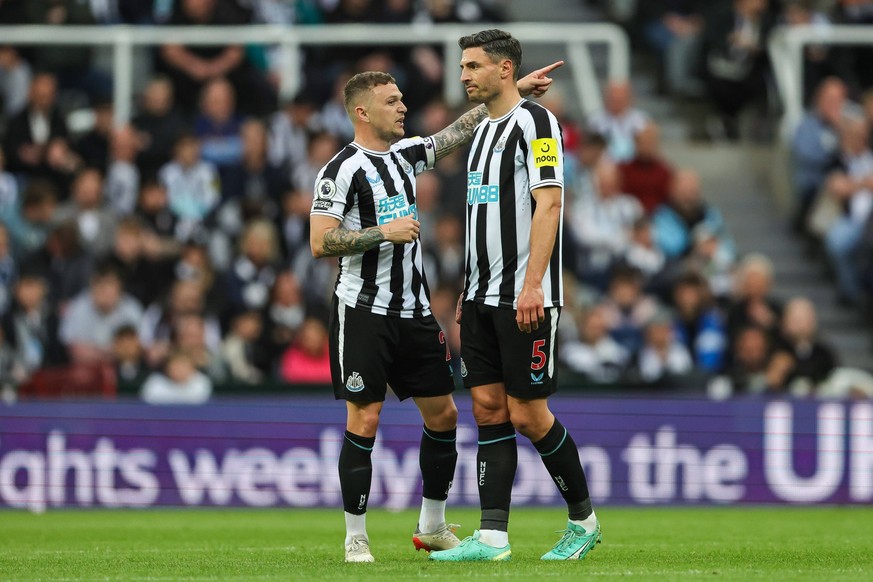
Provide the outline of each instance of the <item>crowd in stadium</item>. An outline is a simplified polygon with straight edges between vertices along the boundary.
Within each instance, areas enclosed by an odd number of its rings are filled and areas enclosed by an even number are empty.
[[[0,38],[0,379],[7,398],[39,370],[102,364],[114,369],[120,390],[152,402],[207,399],[216,385],[329,384],[326,318],[336,275],[336,261],[312,259],[307,226],[316,172],[353,136],[342,102],[342,87],[354,72],[379,69],[395,75],[411,113],[406,135],[433,135],[459,115],[440,100],[444,65],[439,46],[383,49],[338,46],[306,49],[304,88],[293,99],[278,99],[278,79],[282,55],[264,46],[160,46],[147,56],[149,77],[138,85],[135,113],[128,125],[114,125],[111,76],[98,65],[90,46],[6,46]],[[679,388],[715,394],[772,393],[845,395],[850,384],[835,352],[818,340],[815,305],[800,297],[782,304],[772,297],[772,265],[764,255],[738,256],[729,229],[692,168],[675,167],[661,148],[657,120],[634,106],[631,85],[615,82],[604,89],[604,110],[586,119],[573,119],[557,90],[542,100],[561,119],[567,167],[564,211],[566,302],[562,318],[560,361],[566,386]],[[860,312],[873,293],[873,157],[870,135],[873,107],[870,49],[810,47],[806,55],[809,111],[792,144],[798,232],[820,247],[833,268],[842,303]],[[873,0],[822,2],[747,0],[706,1],[640,1],[637,14],[621,16],[661,56],[656,73],[665,91],[679,98],[711,99],[721,140],[741,139],[739,115],[767,93],[767,34],[776,23],[873,23]],[[499,0],[199,0],[109,1],[5,0],[0,3],[0,24],[242,24],[383,23],[496,22],[507,16]],[[457,354],[458,330],[453,313],[463,280],[466,174],[464,151],[458,151],[418,178],[418,209],[433,309]],[[606,12],[621,2],[603,2]]]

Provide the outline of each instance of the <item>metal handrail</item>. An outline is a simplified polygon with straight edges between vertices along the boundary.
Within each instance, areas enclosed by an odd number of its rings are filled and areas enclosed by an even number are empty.
[[[302,45],[338,45],[342,44],[385,45],[443,44],[446,64],[460,62],[461,51],[457,44],[458,37],[471,33],[471,27],[452,24],[417,25],[339,24],[284,27],[272,25],[222,26],[56,26],[34,25],[0,26],[0,37],[4,44],[23,45],[70,45],[111,46],[113,51],[113,98],[116,123],[123,123],[131,117],[133,88],[133,49],[137,46],[150,46],[174,43],[189,45],[265,44],[279,45],[284,55],[279,92],[285,96],[294,95],[301,88],[300,51]],[[592,44],[605,44],[608,48],[608,76],[610,80],[626,80],[629,75],[629,43],[626,33],[616,25],[604,23],[560,24],[519,23],[501,26],[525,44],[563,44],[583,111],[589,113],[600,108],[602,104],[588,46]],[[448,103],[455,105],[462,103],[464,98],[456,67],[446,65],[444,76],[444,96]]]
[[[804,25],[802,26],[779,26],[771,33],[768,45],[768,49],[778,90],[783,100],[784,112],[781,129],[782,138],[787,139],[804,115],[803,90],[803,76],[804,62],[803,51],[806,45],[873,45],[873,26],[853,25]]]

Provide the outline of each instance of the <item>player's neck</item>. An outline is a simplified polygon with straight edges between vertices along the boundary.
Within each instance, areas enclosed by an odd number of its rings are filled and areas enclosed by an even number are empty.
[[[518,103],[522,99],[514,84],[510,87],[508,86],[490,101],[485,104],[488,111],[488,115],[490,119],[497,119],[502,117],[511,111]]]
[[[368,150],[376,152],[389,152],[391,143],[384,140],[375,135],[373,132],[363,131],[355,131],[354,143]]]

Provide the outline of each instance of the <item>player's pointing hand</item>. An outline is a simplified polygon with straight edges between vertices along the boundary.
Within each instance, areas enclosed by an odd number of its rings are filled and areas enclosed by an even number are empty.
[[[518,81],[518,88],[521,95],[524,96],[532,95],[538,98],[547,92],[552,83],[553,79],[547,76],[550,72],[563,65],[564,61],[560,60],[532,72]]]

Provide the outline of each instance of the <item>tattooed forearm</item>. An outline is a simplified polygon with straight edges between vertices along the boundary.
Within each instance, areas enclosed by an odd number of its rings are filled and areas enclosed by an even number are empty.
[[[360,254],[378,245],[385,240],[385,235],[380,227],[371,227],[361,230],[349,230],[341,225],[324,233],[323,238],[323,256],[330,257],[336,257]]]
[[[437,160],[441,159],[472,140],[475,129],[478,125],[487,115],[487,110],[484,105],[480,105],[460,117],[450,125],[433,136],[435,147],[435,155]]]

